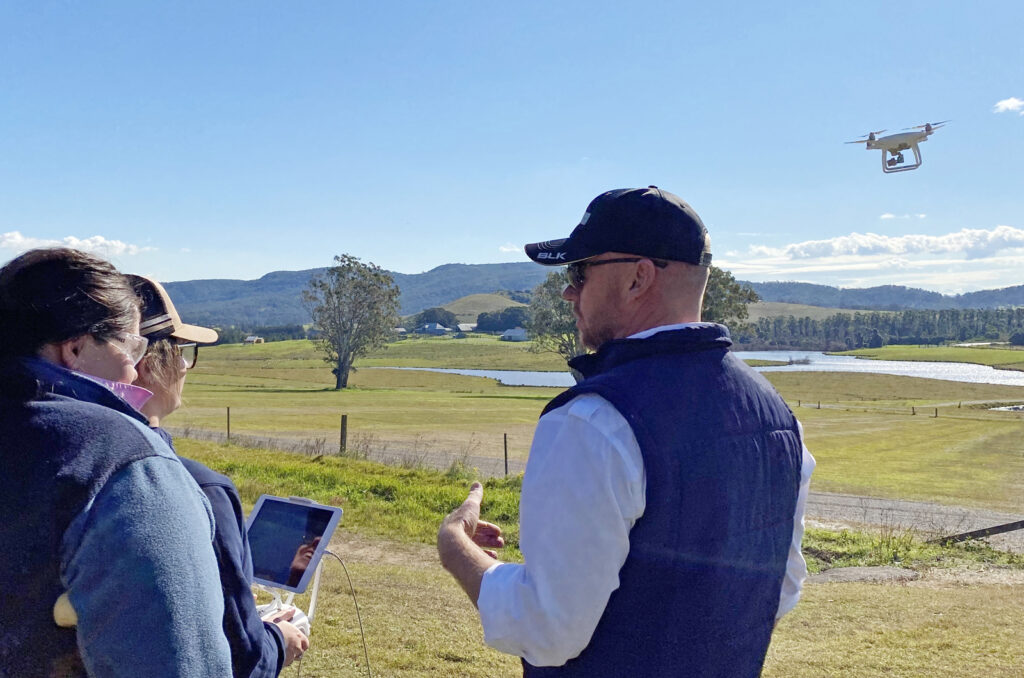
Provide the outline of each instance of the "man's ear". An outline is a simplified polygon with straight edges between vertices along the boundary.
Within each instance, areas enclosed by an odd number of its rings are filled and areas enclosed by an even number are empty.
[[[656,267],[650,259],[641,259],[636,265],[630,288],[630,295],[636,297],[643,295],[650,290],[654,283],[656,272]]]

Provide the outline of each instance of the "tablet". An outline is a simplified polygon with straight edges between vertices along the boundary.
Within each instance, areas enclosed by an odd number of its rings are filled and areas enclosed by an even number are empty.
[[[252,555],[254,583],[297,593],[304,592],[318,564],[343,513],[341,508],[318,504],[307,499],[295,497],[285,498],[262,494],[257,501],[247,521],[247,535]]]

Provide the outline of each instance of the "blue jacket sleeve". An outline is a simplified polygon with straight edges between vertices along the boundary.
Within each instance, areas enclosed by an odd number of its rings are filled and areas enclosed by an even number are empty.
[[[223,628],[231,648],[233,670],[235,678],[275,678],[280,673],[284,657],[282,637],[277,625],[260,620],[252,593],[252,563],[240,498],[236,489],[229,479],[192,460],[182,459],[184,465],[197,481],[212,507],[216,524],[214,547],[218,563],[225,607],[224,611]]]
[[[109,677],[159,676],[169,678],[223,678],[230,675],[230,652],[220,624],[223,606],[214,555],[211,547],[212,527],[208,504],[183,467],[168,451],[166,456],[148,457],[127,465],[108,480],[93,502],[69,526],[62,548],[63,581],[78,617],[77,632],[82,658],[89,675]]]

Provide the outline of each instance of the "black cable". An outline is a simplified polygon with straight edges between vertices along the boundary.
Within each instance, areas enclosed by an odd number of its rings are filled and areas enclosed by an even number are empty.
[[[358,606],[358,603],[351,578],[344,561],[336,554],[329,550],[325,550],[324,554],[333,556],[341,564],[347,577],[354,603],[361,636],[368,677],[372,678],[372,674],[368,654],[368,650],[364,631]],[[297,670],[297,678],[301,678],[301,665],[302,657],[300,656],[297,660],[298,665]]]

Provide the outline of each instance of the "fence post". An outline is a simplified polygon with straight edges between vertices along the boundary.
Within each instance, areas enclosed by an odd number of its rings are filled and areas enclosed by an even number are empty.
[[[801,407],[801,402],[802,401],[798,400],[798,408]]]
[[[916,415],[916,409],[913,405],[912,408],[912,415]]]
[[[935,408],[934,413],[934,418],[937,418],[938,416],[938,412],[937,408]]]
[[[507,433],[503,433],[504,441],[504,464],[505,476],[507,477],[509,473],[508,456],[508,438]]]
[[[226,440],[230,443],[231,435],[231,430],[230,409],[230,405],[227,408],[227,417],[226,421],[227,425],[227,429]]]
[[[821,410],[821,405],[819,400],[817,403],[817,409]]]
[[[340,422],[339,447],[339,454],[344,455],[347,449],[347,414],[342,414]]]

